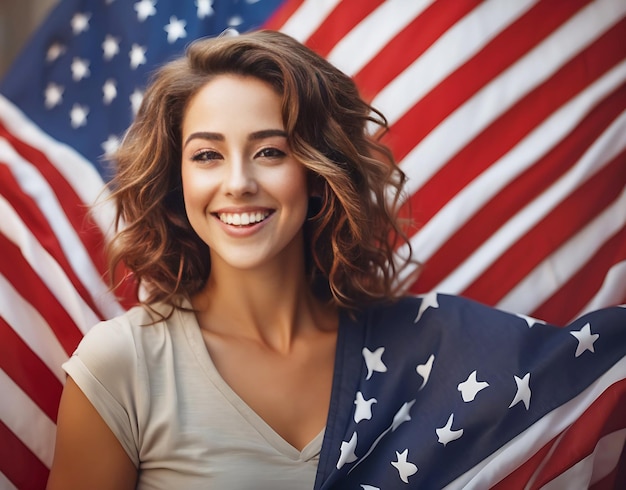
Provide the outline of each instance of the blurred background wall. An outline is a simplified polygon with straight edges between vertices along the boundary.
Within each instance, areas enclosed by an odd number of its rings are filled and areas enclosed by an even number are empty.
[[[42,22],[53,6],[57,4],[59,0],[0,0],[0,78],[5,74],[12,62],[37,26]]]

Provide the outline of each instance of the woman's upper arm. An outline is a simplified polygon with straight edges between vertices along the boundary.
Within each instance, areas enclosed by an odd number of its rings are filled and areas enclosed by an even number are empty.
[[[116,489],[116,490],[135,489],[137,478],[137,470],[129,457],[116,437],[90,402],[71,377],[68,377],[61,399],[57,421],[57,433],[54,457],[47,488],[49,490],[73,488],[87,488],[95,490]]]

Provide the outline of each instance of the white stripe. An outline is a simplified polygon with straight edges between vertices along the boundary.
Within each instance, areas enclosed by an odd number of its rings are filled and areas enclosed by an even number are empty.
[[[550,297],[582,267],[591,259],[610,237],[626,224],[626,186],[620,196],[605,210],[556,251],[544,260],[520,282],[498,303],[497,307],[504,310],[530,313]],[[620,289],[625,289],[623,283]]]
[[[93,165],[85,159],[71,147],[52,138],[38,127],[7,99],[0,94],[0,119],[11,133],[24,142],[42,152],[61,174],[85,204],[93,204],[103,190],[103,180]],[[114,209],[111,205],[104,205],[94,217],[104,234],[109,234],[111,227]]]
[[[580,12],[518,61],[485,86],[434,129],[399,163],[409,178],[407,193],[412,194],[420,188],[456,154],[523,97],[550,77],[570,59],[600,36],[623,16],[626,9],[626,2],[615,2],[611,0],[593,3],[594,8],[607,6],[600,16],[588,7]],[[420,71],[425,73],[416,76],[428,76],[429,71],[449,58],[455,50],[463,49],[464,39],[460,37],[433,54],[432,58]],[[389,101],[379,108],[389,119],[388,107],[401,104],[406,94],[416,90],[406,87],[404,92],[389,92]],[[416,77],[410,84],[414,87],[421,87],[426,81]],[[405,106],[401,109],[403,113],[410,108]],[[456,59],[449,64],[457,64]]]
[[[431,4],[434,0],[386,0],[337,43],[327,57],[329,61],[347,74],[353,76],[359,71],[373,58],[401,31]]]
[[[52,463],[54,448],[54,442],[56,434],[56,425],[13,381],[4,371],[0,369],[0,392],[5,400],[11,403],[0,403],[0,420],[29,448],[49,469]]]
[[[3,490],[18,490],[8,478],[1,472],[0,473],[0,489]]]
[[[4,197],[0,195],[0,214],[3,218],[0,222],[0,231],[21,250],[23,256],[57,300],[81,330],[85,332],[100,319],[95,314],[75,290],[74,286],[65,274],[62,268],[56,261],[41,245],[31,233],[27,226],[22,222],[15,211]]]
[[[68,356],[55,334],[46,321],[35,308],[18,293],[4,275],[0,274],[0,314],[16,333],[59,380],[64,384],[65,374],[60,365],[67,360]]]
[[[621,429],[605,436],[600,440],[595,448],[593,453],[562,473],[557,477],[545,485],[540,488],[543,490],[561,490],[567,488],[587,488],[611,473],[617,467],[626,439],[626,429]]]
[[[579,418],[611,385],[622,380],[626,371],[626,356],[619,361],[579,395],[547,414],[530,427],[471,469],[446,486],[445,489],[480,490],[491,487],[510,474],[549,442],[565,430]]]
[[[614,68],[561,108],[528,135],[509,152],[487,169],[453,198],[448,201],[445,206],[410,239],[417,260],[425,262],[464,224],[507,184],[551,150],[556,141],[562,139],[576,127],[600,100],[622,83],[626,76],[626,60]],[[612,139],[622,139],[626,133],[626,111],[595,141],[590,150],[592,154],[587,159],[583,158],[578,165],[594,166],[597,162],[591,159],[600,159],[605,152]],[[465,287],[460,284],[453,284],[448,292],[458,293]],[[399,254],[405,254],[407,250],[400,250]],[[546,210],[539,209],[541,216]],[[465,281],[466,285],[475,276]],[[412,273],[408,269],[405,274]],[[546,139],[546,134],[552,135]],[[616,154],[614,149],[610,154]],[[593,170],[587,169],[587,173]]]
[[[319,28],[329,14],[333,11],[340,0],[305,0],[290,17],[280,29],[280,31],[293,37],[303,43]]]
[[[595,295],[585,307],[579,312],[578,317],[586,313],[600,309],[609,306],[618,304],[626,299],[626,260],[616,264],[610,268],[606,275],[603,283],[601,287]]]
[[[101,275],[94,265],[83,243],[66,216],[54,192],[36,167],[29,162],[21,158],[7,140],[0,138],[0,161],[6,164],[14,176],[23,192],[31,197],[48,222],[60,244],[62,250],[72,269],[105,315],[111,316],[121,311],[116,301],[102,280]]]

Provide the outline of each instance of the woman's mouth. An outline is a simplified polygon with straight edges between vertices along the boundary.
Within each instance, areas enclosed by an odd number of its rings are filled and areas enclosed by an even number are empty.
[[[216,213],[217,217],[224,223],[228,225],[239,226],[247,226],[256,224],[262,222],[270,215],[270,211],[258,211],[254,212],[230,213],[231,212],[222,213]]]

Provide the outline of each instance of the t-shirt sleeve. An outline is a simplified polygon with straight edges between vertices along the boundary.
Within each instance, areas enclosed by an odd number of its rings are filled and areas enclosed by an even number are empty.
[[[62,366],[66,372],[80,388],[118,439],[135,466],[139,465],[138,405],[139,401],[140,373],[138,366],[139,358],[131,328],[120,321],[112,320],[96,325],[86,334],[73,354]]]

